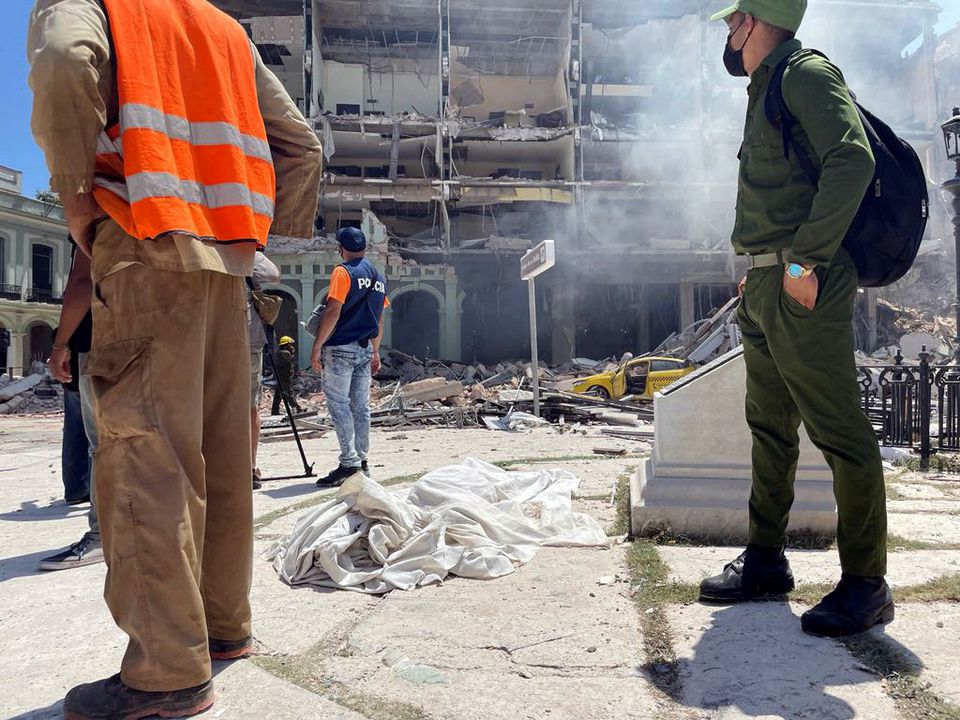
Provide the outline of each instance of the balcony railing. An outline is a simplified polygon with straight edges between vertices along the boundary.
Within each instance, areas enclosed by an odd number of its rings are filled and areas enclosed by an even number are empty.
[[[28,288],[26,295],[26,302],[54,304],[62,304],[62,294],[52,290]],[[22,289],[20,286],[11,284],[0,284],[0,298],[15,300],[20,300],[22,296]]]

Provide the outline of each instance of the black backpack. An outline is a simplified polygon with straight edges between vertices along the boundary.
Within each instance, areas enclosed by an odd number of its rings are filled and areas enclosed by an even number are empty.
[[[842,245],[850,254],[857,268],[860,287],[882,287],[897,282],[908,272],[917,257],[929,216],[929,198],[925,172],[916,151],[886,124],[857,103],[857,107],[876,161],[875,175]],[[819,185],[820,172],[806,149],[795,137],[794,128],[802,129],[783,98],[782,80],[790,62],[796,54],[781,62],[775,70],[765,100],[765,113],[771,124],[782,131],[785,157],[789,159],[791,147],[796,154],[798,161],[814,185]],[[827,57],[816,50],[801,50],[801,52]]]

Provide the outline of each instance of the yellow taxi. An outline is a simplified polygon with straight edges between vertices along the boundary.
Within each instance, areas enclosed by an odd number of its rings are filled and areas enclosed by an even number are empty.
[[[685,360],[663,357],[642,357],[630,359],[620,365],[616,370],[591,376],[578,381],[573,388],[574,393],[594,395],[604,398],[618,400],[626,396],[630,396],[651,401],[655,393],[694,371],[695,367]]]

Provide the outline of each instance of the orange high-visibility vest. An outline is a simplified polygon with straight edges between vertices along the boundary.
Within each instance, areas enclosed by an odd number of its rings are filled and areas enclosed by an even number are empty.
[[[130,235],[139,239],[155,239],[175,233],[223,243],[255,242],[264,247],[273,215],[275,196],[275,176],[264,124],[258,104],[253,56],[246,33],[238,23],[204,0],[103,0],[109,19],[115,56],[120,123],[103,132],[98,142],[94,195],[99,205]]]

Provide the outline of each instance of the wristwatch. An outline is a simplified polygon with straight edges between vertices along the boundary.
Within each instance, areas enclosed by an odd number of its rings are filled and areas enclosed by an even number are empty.
[[[786,275],[793,279],[799,280],[809,276],[809,275],[813,274],[814,269],[812,265],[804,265],[796,263],[788,263],[786,266]]]

